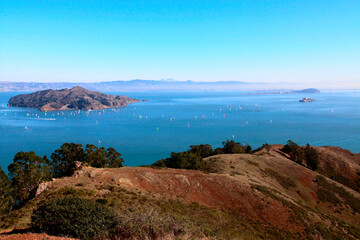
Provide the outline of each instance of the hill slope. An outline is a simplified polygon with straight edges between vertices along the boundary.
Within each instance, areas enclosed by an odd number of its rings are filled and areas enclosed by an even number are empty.
[[[94,199],[100,199],[126,219],[142,218],[151,220],[152,227],[162,228],[168,220],[163,220],[171,218],[172,225],[181,226],[186,235],[180,235],[184,238],[207,238],[228,239],[235,238],[256,239],[260,238],[273,239],[360,239],[360,194],[351,184],[347,186],[336,181],[337,177],[331,179],[326,176],[333,173],[355,183],[358,179],[355,173],[360,172],[360,156],[339,148],[327,147],[317,148],[321,158],[320,169],[316,172],[293,162],[280,152],[282,145],[272,145],[269,152],[262,150],[254,154],[228,154],[212,156],[205,159],[206,163],[217,172],[209,174],[192,170],[166,169],[156,169],[141,167],[125,167],[118,169],[100,169],[85,167],[70,177],[55,180],[44,185],[47,189],[23,208],[13,212],[7,223],[9,227],[25,227],[29,225],[31,212],[40,201],[63,196],[74,195]],[[170,239],[177,238],[177,235],[170,231],[167,236]]]
[[[8,103],[8,106],[17,107],[21,107],[38,108],[42,111],[71,110],[95,110],[107,108],[111,108],[122,107],[134,102],[138,102],[139,100],[134,99],[127,97],[118,95],[118,96],[109,95],[95,91],[90,91],[78,86],[77,86],[70,89],[54,90],[49,89],[49,90],[38,91],[34,93],[17,95],[11,98]]]

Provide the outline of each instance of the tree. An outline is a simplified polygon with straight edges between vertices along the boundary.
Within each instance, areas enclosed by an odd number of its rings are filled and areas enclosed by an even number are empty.
[[[106,151],[104,147],[99,148],[93,145],[89,144],[86,145],[85,153],[86,155],[85,160],[90,166],[98,168],[103,168],[107,167],[112,168],[117,168],[122,167],[123,162],[124,162],[123,158],[121,158],[121,154],[117,152],[114,148],[110,147]]]
[[[237,153],[245,153],[246,151],[246,147],[244,147],[241,143],[237,143],[233,140],[229,141],[228,139],[225,143],[225,141],[221,144],[223,144],[223,152],[228,154]]]
[[[224,154],[225,153],[223,148],[216,148],[214,151],[214,155]]]
[[[56,149],[54,153],[53,152],[51,156],[52,162],[52,166],[53,176],[56,177],[70,176],[76,169],[76,162],[85,162],[85,158],[86,156],[81,144],[69,143],[65,143],[59,148],[61,149]]]
[[[8,167],[9,173],[10,178],[11,176],[12,195],[15,200],[15,204],[20,206],[21,205],[32,197],[37,189],[38,186],[41,182],[50,180],[51,175],[50,170],[49,163],[45,157],[45,161],[41,156],[36,155],[34,151],[29,152],[25,152],[21,151],[16,154],[13,161]]]
[[[286,145],[282,148],[282,151],[286,153],[289,153],[295,149],[298,148],[298,145],[294,142],[292,140],[288,140]]]
[[[166,166],[170,168],[190,169],[192,169],[196,170],[201,169],[202,165],[202,158],[198,155],[191,152],[184,152],[176,153],[172,152],[170,158],[166,159]]]
[[[99,148],[91,144],[87,144],[86,146],[85,153],[85,162],[89,164],[90,166],[98,168],[102,168],[107,166],[108,164],[107,153],[104,147]]]
[[[317,170],[319,161],[319,156],[317,151],[308,144],[307,144],[304,152],[305,158],[306,163],[308,167],[309,167],[313,170]]]
[[[252,153],[252,149],[250,145],[248,144],[246,144],[245,147],[245,153]]]
[[[123,158],[121,158],[121,154],[114,149],[115,148],[109,147],[107,150],[108,167],[113,168],[117,168],[122,167],[124,162]]]
[[[289,139],[287,143],[282,150],[284,152],[289,154],[290,155],[290,159],[300,164],[302,164],[305,157],[304,156],[304,150],[297,145],[296,143]]]
[[[10,212],[11,209],[13,204],[13,199],[11,196],[11,185],[10,181],[8,177],[5,173],[0,166],[0,218],[5,214],[9,212]]]
[[[200,157],[205,158],[209,156],[213,155],[214,152],[212,146],[208,144],[202,144],[200,145],[191,145],[189,151],[200,156]]]
[[[180,169],[204,170],[206,170],[206,166],[204,162],[202,157],[190,151],[185,151],[187,152],[180,152],[178,153],[172,152],[170,158],[162,159],[152,164],[152,166],[160,167],[164,167]]]

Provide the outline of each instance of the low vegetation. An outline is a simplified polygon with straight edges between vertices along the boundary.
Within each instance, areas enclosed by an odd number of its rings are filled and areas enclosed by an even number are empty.
[[[344,189],[344,188],[333,183],[328,182],[325,178],[321,176],[317,176],[317,180],[319,188],[317,192],[317,193],[319,200],[331,203],[335,205],[342,203],[349,206],[355,212],[360,213],[360,201],[355,196]]]
[[[253,195],[252,200],[259,200],[253,210],[265,217],[254,218],[248,211],[246,215],[226,205],[216,207],[202,203],[199,192],[188,202],[194,180],[199,183],[198,179],[188,180],[187,171],[176,173],[176,179],[183,179],[178,188],[186,188],[170,198],[161,194],[138,190],[139,186],[131,190],[123,186],[128,179],[121,179],[130,168],[120,170],[85,168],[75,176],[54,181],[49,189],[36,198],[33,198],[39,184],[52,178],[70,176],[80,165],[101,168],[115,168],[122,167],[124,161],[114,148],[100,148],[89,144],[84,147],[80,144],[65,143],[48,158],[39,156],[32,152],[20,152],[15,155],[13,163],[9,165],[9,178],[0,168],[0,223],[2,228],[31,226],[36,230],[52,235],[73,237],[83,239],[196,239],[200,238],[223,239],[302,239],[317,236],[328,239],[341,237],[344,233],[350,240],[359,237],[357,224],[352,225],[359,215],[360,209],[358,197],[340,185],[333,183],[315,172],[319,165],[319,152],[309,145],[300,146],[289,140],[280,153],[278,147],[265,144],[260,148],[253,151],[250,145],[226,140],[221,148],[213,149],[210,144],[191,145],[187,151],[171,154],[169,158],[163,159],[152,164],[152,168],[173,168],[198,170],[208,173],[219,172],[226,180],[226,184],[221,184],[220,189],[231,181],[249,181],[251,187],[240,184],[230,189],[245,188],[237,193],[245,198]],[[344,223],[338,215],[333,215],[332,208],[347,209],[344,216],[353,215],[351,221]],[[147,173],[145,179],[149,179],[163,172],[177,172],[173,170],[137,169]],[[300,180],[301,173],[293,177],[289,172],[301,169],[311,177]],[[200,189],[207,189],[215,195],[222,195],[205,181]],[[208,175],[196,172],[189,172],[193,175],[215,179],[219,174]],[[316,194],[318,205],[307,202],[309,198],[309,192]],[[295,228],[273,224],[277,215],[280,222],[295,226]],[[251,155],[235,155],[217,156],[203,160],[209,156],[234,153]],[[294,169],[273,168],[274,163],[278,168],[282,163]],[[261,179],[268,179],[270,184],[262,184]],[[330,227],[326,225],[326,221],[336,223]],[[320,222],[313,221],[310,217],[315,216]],[[285,220],[288,213],[291,221]],[[158,185],[163,183],[153,180]],[[221,172],[222,167],[228,171]],[[313,186],[312,190],[306,180]],[[324,206],[318,203],[329,203]],[[287,158],[297,163],[293,164]]]
[[[117,216],[108,208],[102,204],[92,200],[75,197],[65,197],[44,202],[35,210],[32,216],[32,226],[42,232],[45,232],[51,235],[60,236],[69,236],[82,239],[91,239],[102,236],[106,237],[117,227]]]
[[[294,181],[291,178],[283,176],[276,171],[272,169],[268,168],[262,171],[267,175],[272,177],[276,179],[280,185],[286,189],[292,188],[296,187],[296,185]]]

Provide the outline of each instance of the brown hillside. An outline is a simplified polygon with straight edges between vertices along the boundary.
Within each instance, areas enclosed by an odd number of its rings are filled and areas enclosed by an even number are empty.
[[[360,193],[346,185],[331,179],[324,172],[327,166],[344,179],[355,181],[360,156],[341,149],[329,147],[317,148],[320,153],[321,162],[319,171],[315,172],[290,160],[280,151],[283,145],[272,145],[269,154],[264,149],[254,154],[228,154],[212,156],[205,159],[206,163],[218,172],[209,174],[194,170],[156,169],[141,167],[125,167],[118,169],[100,169],[85,167],[73,176],[52,181],[46,190],[24,208],[13,214],[19,216],[11,227],[26,227],[30,222],[31,210],[42,200],[73,194],[95,199],[107,199],[109,205],[121,214],[129,210],[141,213],[153,208],[163,214],[175,215],[193,223],[204,236],[213,236],[217,238],[242,238],[251,239],[256,238],[279,239],[335,239],[339,238],[352,239],[360,238]],[[225,233],[219,230],[226,229]]]
[[[54,90],[50,89],[28,94],[23,94],[12,97],[8,102],[8,106],[15,107],[20,107],[37,108],[41,111],[76,110],[97,110],[107,108],[115,108],[127,106],[129,103],[139,102],[139,100],[134,99],[124,96],[120,96],[108,95],[100,92],[88,90],[78,86],[68,89]]]

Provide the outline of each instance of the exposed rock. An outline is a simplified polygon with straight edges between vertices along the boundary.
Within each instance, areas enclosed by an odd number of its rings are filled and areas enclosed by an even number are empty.
[[[139,102],[139,100],[134,99],[124,96],[119,96],[109,95],[95,91],[91,91],[78,86],[70,89],[54,90],[44,90],[29,94],[23,94],[12,97],[8,102],[8,106],[17,107],[22,107],[37,108],[42,111],[72,110],[96,110],[108,108],[112,108],[123,107],[130,103]]]
[[[52,182],[50,181],[46,182],[44,182],[40,183],[35,194],[35,197],[37,197],[43,192],[51,186]]]
[[[78,161],[76,161],[74,162],[75,168],[76,169],[80,169],[82,166],[83,165],[82,162]]]

